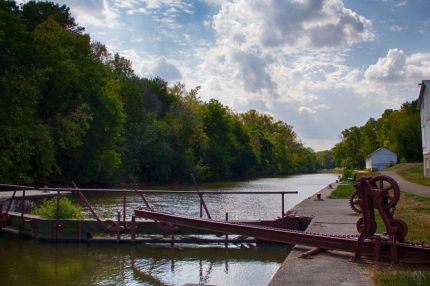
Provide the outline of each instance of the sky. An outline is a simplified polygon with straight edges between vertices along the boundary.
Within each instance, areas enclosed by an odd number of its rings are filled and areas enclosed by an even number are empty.
[[[416,99],[419,92],[419,83],[424,79],[430,79],[430,0],[204,0],[69,0],[55,2],[68,5],[74,18],[91,36],[92,40],[104,43],[112,53],[117,53],[131,60],[135,71],[141,77],[152,77],[159,76],[172,84],[178,81],[185,83],[188,89],[201,85],[200,98],[206,101],[213,97],[239,113],[252,109],[268,114],[291,125],[304,145],[317,151],[329,149],[341,140],[340,132],[353,126],[362,126],[370,117],[378,118],[386,108],[399,109],[402,103]]]

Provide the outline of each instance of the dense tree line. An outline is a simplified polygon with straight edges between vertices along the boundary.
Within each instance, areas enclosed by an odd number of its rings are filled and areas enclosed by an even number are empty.
[[[354,126],[342,132],[342,141],[331,150],[336,166],[340,167],[355,168],[364,168],[366,156],[380,147],[385,147],[396,153],[401,161],[408,162],[417,162],[422,161],[421,130],[420,129],[420,114],[417,108],[417,100],[404,103],[399,110],[386,109],[379,119],[370,118],[365,125],[358,127]]]
[[[127,181],[132,177],[145,182],[176,182],[189,180],[191,172],[203,180],[217,180],[255,176],[314,172],[318,166],[315,153],[301,144],[291,126],[254,110],[243,113],[236,113],[216,100],[204,102],[198,96],[199,88],[188,90],[180,82],[170,86],[161,78],[141,78],[135,74],[129,61],[117,54],[111,55],[102,43],[92,42],[82,27],[78,27],[67,6],[44,2],[29,2],[19,7],[13,1],[0,0],[0,181],[6,183],[37,183],[51,182],[70,183],[71,179],[83,184]]]

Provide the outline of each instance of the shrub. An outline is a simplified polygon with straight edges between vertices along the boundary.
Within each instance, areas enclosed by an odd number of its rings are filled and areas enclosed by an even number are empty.
[[[350,180],[353,179],[354,173],[353,175],[353,170],[351,169],[347,169],[348,168],[344,169],[344,170],[340,179],[340,181],[345,182]]]
[[[82,218],[82,210],[80,206],[74,203],[69,199],[65,197],[61,197],[59,207],[59,218],[63,219],[74,218]],[[57,198],[54,197],[48,200],[43,200],[41,204],[38,208],[34,209],[33,214],[49,218],[57,218]]]

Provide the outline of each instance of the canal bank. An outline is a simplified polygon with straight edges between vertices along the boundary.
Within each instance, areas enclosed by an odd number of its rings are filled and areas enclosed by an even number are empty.
[[[357,263],[350,262],[351,254],[338,251],[328,251],[318,254],[310,259],[299,258],[303,253],[312,249],[306,246],[296,245],[285,260],[270,282],[268,286],[300,285],[373,285],[369,276],[369,268],[367,263],[362,261]],[[357,217],[350,208],[346,199],[327,199],[328,196],[334,189],[326,187],[317,194],[321,194],[322,200],[317,200],[317,196],[315,195],[303,201],[294,208],[295,214],[299,216],[309,216],[314,217],[307,229],[308,232],[331,234],[357,234],[356,225]]]

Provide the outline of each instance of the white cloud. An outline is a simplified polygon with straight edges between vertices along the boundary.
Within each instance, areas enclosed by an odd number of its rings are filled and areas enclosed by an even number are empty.
[[[406,0],[383,0],[383,2],[387,3],[391,5],[392,5],[393,8],[397,8],[406,6],[408,3],[408,1]]]
[[[216,5],[221,5],[230,1],[231,0],[202,0],[205,2],[209,4]]]
[[[402,7],[407,5],[408,3],[408,1],[400,1],[393,6],[395,7]]]
[[[405,28],[401,26],[397,25],[392,25],[394,26],[390,26],[389,29],[392,31],[396,32],[400,32],[404,30]]]
[[[88,26],[112,28],[120,26],[119,13],[118,9],[111,4],[108,0],[101,0],[103,1],[95,0],[64,0],[59,2],[65,4],[70,7],[73,15],[76,19],[79,25],[86,27]]]
[[[309,107],[304,106],[300,106],[298,109],[299,114],[308,113],[313,114],[317,113],[315,112],[317,111]]]
[[[224,44],[241,47],[245,46],[235,40],[238,35],[242,35],[247,39],[246,43],[247,47],[255,46],[293,48],[302,47],[325,48],[344,48],[363,41],[368,41],[374,38],[371,21],[349,9],[345,8],[341,0],[332,0],[322,1],[318,0],[296,1],[257,1],[239,0],[232,3],[226,3],[222,5],[218,14],[214,16],[214,28],[218,35],[219,42]]]
[[[376,64],[369,66],[365,72],[365,77],[368,82],[402,84],[409,84],[413,81],[418,82],[425,78],[427,78],[430,73],[430,53],[418,53],[407,56],[402,49],[390,49],[385,57],[379,58]]]
[[[155,15],[161,13],[165,16],[169,17],[174,16],[180,13],[193,14],[192,4],[179,0],[134,0],[128,1],[118,0],[114,0],[114,6],[122,9],[126,9],[126,13],[130,15],[141,13],[146,15],[153,14]]]
[[[154,65],[151,69],[151,74],[154,76],[158,76],[170,82],[173,82],[181,79],[182,78],[182,74],[174,64],[168,61],[165,57],[161,57],[156,61]]]
[[[212,77],[220,78],[217,82],[224,83],[229,82],[232,78],[239,81],[233,85],[245,92],[234,93],[245,98],[240,101],[257,99],[262,97],[268,99],[280,96],[285,99],[300,98],[308,100],[314,96],[308,94],[305,89],[298,86],[297,81],[326,81],[328,76],[335,78],[341,76],[338,71],[345,68],[338,56],[342,51],[357,43],[374,39],[371,21],[344,7],[343,2],[339,0],[271,1],[238,0],[234,2],[227,2],[222,4],[219,11],[213,18],[213,25],[216,35],[216,46],[208,51],[203,51],[201,68]],[[223,78],[226,73],[227,78]]]

